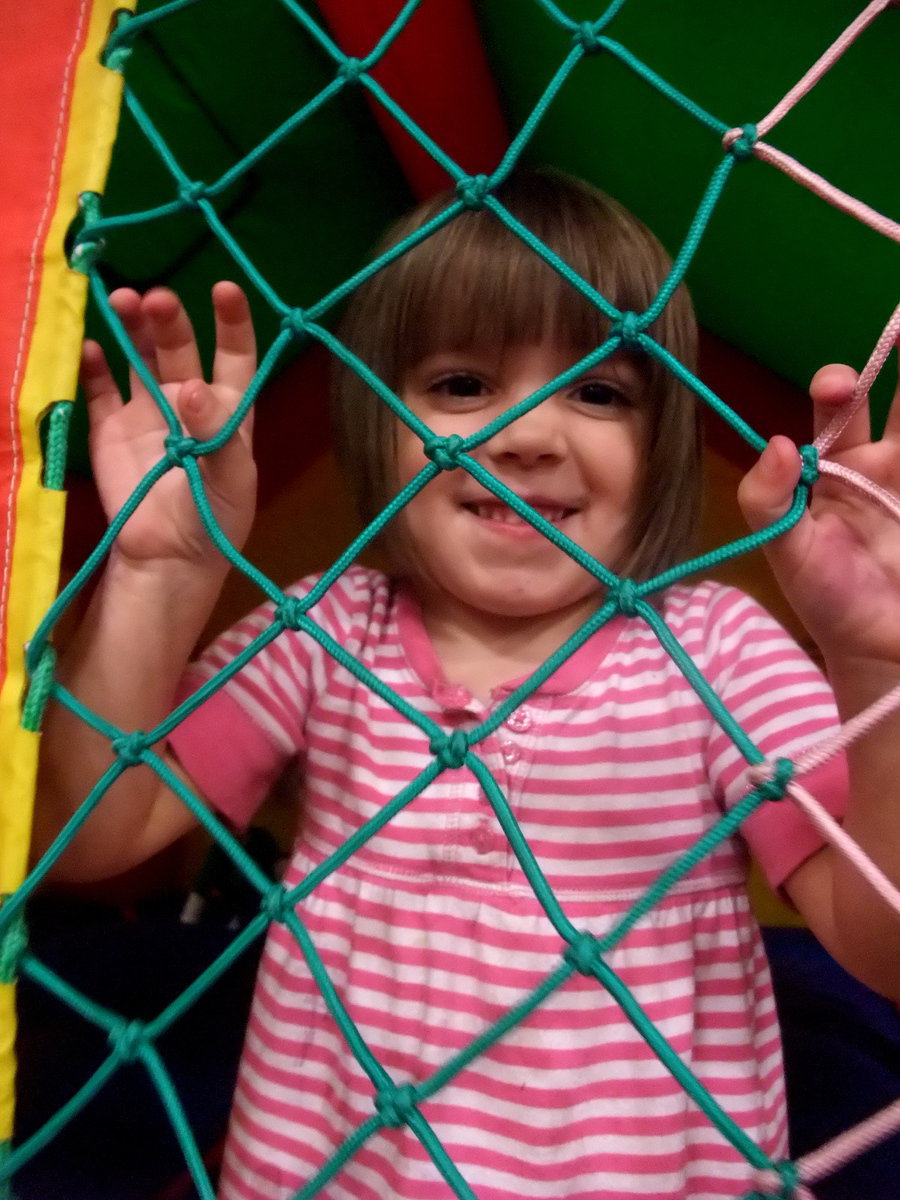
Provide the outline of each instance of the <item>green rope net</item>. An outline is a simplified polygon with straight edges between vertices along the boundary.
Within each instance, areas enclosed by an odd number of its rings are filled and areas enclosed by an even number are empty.
[[[815,449],[804,447],[804,473],[789,513],[770,527],[639,583],[616,575],[581,549],[484,469],[470,453],[505,425],[623,346],[638,348],[672,372],[758,452],[765,440],[647,333],[685,275],[730,177],[752,155],[756,132],[751,124],[719,157],[668,278],[645,313],[619,312],[512,216],[492,193],[527,151],[532,133],[566,81],[588,55],[612,55],[704,127],[720,145],[730,127],[661,78],[607,33],[625,0],[617,0],[595,21],[576,23],[550,0],[535,0],[549,21],[569,32],[569,51],[492,175],[469,176],[402,110],[371,74],[420,4],[411,0],[365,58],[346,57],[318,21],[293,0],[280,2],[331,63],[331,81],[216,180],[199,179],[175,156],[130,83],[129,62],[139,40],[198,0],[173,0],[137,16],[122,12],[105,51],[106,66],[125,75],[125,105],[170,178],[171,200],[143,211],[108,213],[100,195],[83,196],[81,225],[71,250],[71,266],[89,276],[92,297],[127,360],[154,395],[170,431],[163,453],[36,630],[27,655],[31,681],[22,720],[36,730],[49,699],[66,706],[109,740],[116,758],[19,891],[0,910],[4,978],[23,977],[40,986],[108,1036],[109,1051],[99,1067],[47,1124],[0,1161],[0,1179],[11,1177],[82,1111],[125,1063],[142,1063],[167,1113],[199,1196],[212,1199],[214,1188],[157,1042],[276,920],[292,933],[335,1022],[374,1086],[373,1114],[295,1196],[314,1198],[361,1144],[386,1126],[409,1125],[456,1197],[476,1199],[423,1113],[423,1104],[576,973],[591,977],[617,1000],[623,1011],[697,1106],[754,1168],[772,1170],[780,1185],[770,1195],[791,1195],[796,1177],[793,1164],[773,1162],[748,1137],[649,1021],[630,992],[607,964],[607,954],[675,884],[761,805],[782,796],[793,767],[780,761],[772,780],[750,792],[687,854],[673,863],[624,917],[601,937],[572,925],[549,885],[505,797],[479,754],[479,744],[600,627],[622,612],[645,621],[750,765],[765,761],[759,749],[722,704],[666,626],[651,598],[667,587],[776,538],[800,518],[817,471]],[[477,777],[522,870],[564,946],[555,970],[528,996],[428,1078],[398,1087],[365,1044],[303,923],[303,900],[444,771],[463,765]],[[326,591],[414,495],[443,470],[462,468],[564,550],[604,585],[606,600],[588,622],[469,734],[445,732],[358,664],[309,614]],[[290,891],[269,879],[232,835],[151,749],[286,628],[305,632],[424,735],[434,756],[429,767],[341,849]],[[364,279],[472,206],[488,209],[611,320],[610,337],[573,368],[468,439],[438,438],[327,328],[330,316]],[[151,1021],[131,1021],[90,999],[28,950],[22,924],[24,906],[81,825],[119,777],[139,762],[150,766],[184,802],[259,896],[258,912],[213,964]],[[271,376],[298,344],[316,342],[359,374],[384,403],[421,438],[429,464],[355,540],[302,600],[289,596],[231,545],[217,524],[204,491],[200,461],[234,434]],[[116,729],[55,681],[51,636],[64,611],[99,571],[118,533],[156,481],[170,471],[184,471],[207,532],[224,557],[275,603],[275,620],[232,663],[151,730]],[[456,188],[457,200],[424,228],[302,309],[283,297],[249,257],[220,214],[228,192],[297,127],[351,88],[363,88],[441,165]],[[274,317],[278,329],[240,406],[217,436],[203,443],[182,436],[179,421],[110,307],[104,275],[104,240],[116,230],[142,231],[175,214],[203,223]],[[62,415],[49,425],[47,485],[60,487],[68,424]]]

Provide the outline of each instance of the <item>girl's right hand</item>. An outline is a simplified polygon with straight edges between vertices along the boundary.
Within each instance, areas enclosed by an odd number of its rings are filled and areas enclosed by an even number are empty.
[[[168,289],[156,288],[142,296],[130,289],[120,289],[110,296],[111,304],[189,436],[203,442],[216,434],[235,410],[254,375],[256,364],[255,337],[249,305],[242,289],[232,282],[220,282],[213,287],[212,297],[216,326],[216,349],[211,383],[205,382],[193,326],[179,298]],[[168,427],[154,399],[133,369],[130,374],[130,398],[124,402],[99,344],[89,341],[84,346],[81,373],[90,419],[90,451],[95,480],[107,518],[114,518],[147,472],[164,457]],[[175,465],[154,486],[122,529],[114,553],[129,564],[143,566],[165,561],[204,566],[220,559],[197,512],[185,471]],[[208,501],[223,532],[237,549],[243,545],[253,520],[256,488],[256,470],[251,448],[251,417],[220,450],[198,459]]]

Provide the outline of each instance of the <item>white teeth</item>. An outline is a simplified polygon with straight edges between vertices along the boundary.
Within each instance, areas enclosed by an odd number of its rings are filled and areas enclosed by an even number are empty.
[[[498,503],[482,503],[471,506],[479,518],[511,524],[530,524],[509,506]],[[531,505],[543,518],[552,523],[557,523],[564,518],[569,510],[561,507],[547,507],[536,505]]]

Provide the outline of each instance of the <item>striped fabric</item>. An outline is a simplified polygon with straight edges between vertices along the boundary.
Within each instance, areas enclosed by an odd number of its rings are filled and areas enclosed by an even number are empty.
[[[297,907],[340,995],[371,1048],[397,1084],[422,1081],[522,999],[559,964],[563,944],[533,895],[478,783],[466,767],[448,770]],[[741,794],[744,762],[642,621],[617,618],[574,655],[480,747],[571,922],[602,935],[677,855],[691,846]],[[421,1107],[478,1200],[736,1197],[747,1190],[750,1168],[689,1100],[599,983],[576,974],[528,1018]],[[229,818],[244,825],[289,760],[300,758],[305,798],[287,883],[297,883],[432,761],[426,737],[304,635],[286,632],[174,733],[173,748],[201,791]],[[608,960],[667,1039],[734,1119],[772,1155],[785,1152],[785,1118],[779,1037],[767,967],[745,894],[746,844],[735,838],[712,853],[621,941]],[[222,1200],[286,1200],[330,1158],[338,1144],[374,1112],[373,1087],[335,1028],[290,934],[274,924],[261,968],[237,1091],[221,1189]],[[789,754],[836,721],[825,681],[784,632],[748,597],[713,584],[672,589],[664,605],[667,624],[766,755]],[[332,587],[311,615],[392,689],[448,730],[470,729],[485,717],[485,706],[443,677],[412,596],[379,574],[358,568]],[[332,1200],[443,1200],[453,1193],[413,1133],[404,1126],[376,1132],[320,1193]],[[788,802],[769,804],[745,826],[746,839],[775,887],[820,843]],[[192,673],[193,685],[222,666],[272,619],[265,607],[216,641]],[[821,773],[814,790],[832,811],[840,813],[846,789],[843,764]],[[495,691],[492,706],[507,696],[514,682]]]

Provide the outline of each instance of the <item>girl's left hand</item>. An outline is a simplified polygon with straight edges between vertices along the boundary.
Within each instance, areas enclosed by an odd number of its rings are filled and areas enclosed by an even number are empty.
[[[841,481],[823,474],[813,487],[810,505],[795,527],[768,545],[766,554],[782,590],[828,662],[874,662],[900,664],[900,524],[872,500],[861,495]],[[900,389],[898,385],[881,440],[871,441],[868,404],[862,405],[827,453],[827,458],[857,471],[900,498]],[[743,480],[738,491],[739,504],[751,529],[760,530],[788,511],[802,466],[796,447],[787,437],[775,436]],[[834,364],[819,369],[810,386],[816,436],[851,399],[857,375],[850,367]]]

